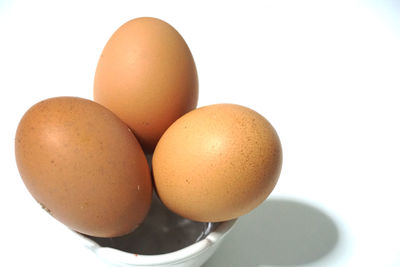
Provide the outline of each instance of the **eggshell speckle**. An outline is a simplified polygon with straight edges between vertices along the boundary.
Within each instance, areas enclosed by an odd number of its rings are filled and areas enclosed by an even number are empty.
[[[152,192],[152,185],[149,168],[144,154],[137,140],[127,126],[110,111],[93,101],[75,97],[58,97],[41,101],[29,109],[20,121],[15,138],[15,152],[18,169],[26,186],[34,198],[54,217],[72,229],[85,234],[102,237],[110,237],[122,235],[128,233],[141,223],[149,210]]]
[[[186,114],[171,125],[161,138],[155,150],[153,157],[153,170],[155,186],[160,198],[166,206],[177,214],[196,221],[212,222],[223,221],[236,218],[249,212],[266,199],[273,189],[279,177],[282,161],[282,152],[279,137],[270,123],[258,113],[246,107],[230,104],[217,104],[196,109]]]

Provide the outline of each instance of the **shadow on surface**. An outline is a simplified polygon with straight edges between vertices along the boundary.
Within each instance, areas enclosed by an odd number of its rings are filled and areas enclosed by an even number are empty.
[[[216,253],[203,267],[222,266],[247,266],[249,267],[263,265],[292,266],[305,264],[313,262],[323,257],[333,250],[339,239],[339,232],[337,227],[331,218],[322,211],[307,204],[291,200],[283,199],[269,199],[249,214],[240,218],[231,232],[226,237],[221,246]]]

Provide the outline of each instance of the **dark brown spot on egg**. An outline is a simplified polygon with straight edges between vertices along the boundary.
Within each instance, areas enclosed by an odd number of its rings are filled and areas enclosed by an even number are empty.
[[[51,214],[51,210],[47,208],[44,204],[39,202],[40,206],[41,204],[42,209],[43,209],[50,214]]]

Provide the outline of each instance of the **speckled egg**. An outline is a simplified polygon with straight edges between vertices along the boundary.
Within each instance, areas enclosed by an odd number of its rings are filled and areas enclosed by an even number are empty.
[[[181,216],[197,221],[210,222],[217,222],[236,218],[249,212],[265,200],[274,188],[276,184],[280,173],[282,162],[282,152],[280,140],[272,125],[262,116],[256,112],[243,106],[231,104],[216,104],[199,108],[188,113],[171,125],[161,138],[155,150],[153,157],[153,171],[155,186],[158,194],[163,203],[170,209]]]
[[[72,229],[85,234],[101,237],[112,237],[127,234],[138,226],[144,219],[149,209],[152,195],[152,184],[149,167],[144,154],[138,142],[128,127],[113,113],[99,104],[89,100],[75,97],[56,97],[39,102],[29,109],[22,118],[17,129],[15,141],[15,153],[17,165],[21,176],[28,190],[39,204],[54,217]]]

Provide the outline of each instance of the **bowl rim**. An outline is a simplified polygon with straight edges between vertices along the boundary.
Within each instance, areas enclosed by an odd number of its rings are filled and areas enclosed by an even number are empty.
[[[150,266],[156,264],[178,263],[195,257],[211,247],[219,243],[232,228],[238,219],[238,218],[222,222],[217,226],[215,230],[211,232],[203,239],[179,250],[163,254],[153,255],[146,255],[131,253],[108,247],[102,247],[94,241],[78,233],[74,232],[83,241],[84,245],[102,259],[115,264],[126,265],[130,264],[135,265],[139,264],[145,266]]]

